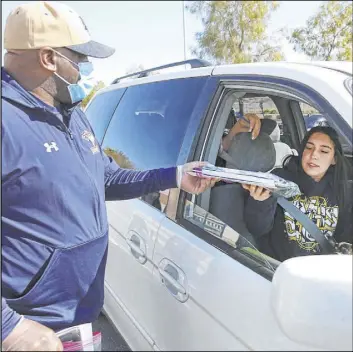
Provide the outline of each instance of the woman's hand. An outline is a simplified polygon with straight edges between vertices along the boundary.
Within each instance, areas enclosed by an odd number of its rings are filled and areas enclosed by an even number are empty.
[[[250,192],[250,196],[254,199],[258,201],[264,201],[268,199],[271,195],[271,191],[259,186],[246,184],[242,184],[242,187]]]

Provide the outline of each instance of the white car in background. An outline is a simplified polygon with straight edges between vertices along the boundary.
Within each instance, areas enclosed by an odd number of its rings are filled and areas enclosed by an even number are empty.
[[[133,350],[248,350],[294,350],[298,351],[333,350],[352,350],[352,255],[313,256],[294,258],[281,263],[264,255],[248,242],[241,231],[236,231],[209,212],[213,192],[208,191],[196,197],[175,189],[131,200],[106,202],[110,227],[108,260],[105,282],[105,312]],[[323,116],[339,133],[347,156],[352,160],[352,62],[328,63],[265,63],[211,66],[200,59],[166,66],[190,64],[192,68],[184,71],[148,76],[149,72],[163,67],[145,71],[132,80],[118,79],[97,94],[87,108],[86,112],[96,136],[105,151],[123,167],[145,169],[172,166],[194,160],[206,160],[215,165],[220,141],[227,122],[229,111],[236,106],[237,97],[268,99],[276,106],[283,125],[282,142],[297,150],[306,130],[302,106],[306,105]]]

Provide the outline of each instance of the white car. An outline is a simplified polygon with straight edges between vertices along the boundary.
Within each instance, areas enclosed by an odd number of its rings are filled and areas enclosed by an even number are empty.
[[[294,258],[281,263],[260,253],[245,234],[211,214],[212,190],[194,197],[177,189],[173,189],[131,200],[106,202],[110,227],[109,249],[105,282],[105,312],[133,350],[243,350],[294,350],[299,351],[332,350],[352,350],[352,255],[313,256]],[[177,165],[193,160],[206,160],[215,165],[222,133],[227,126],[230,109],[239,110],[239,97],[246,106],[247,99],[260,98],[277,107],[282,126],[281,141],[297,151],[306,130],[303,109],[307,107],[321,115],[339,132],[347,156],[352,160],[352,62],[265,63],[213,66],[199,60],[190,60],[191,69],[177,72],[147,76],[153,69],[137,74],[138,78],[130,80],[117,79],[108,87],[98,92],[85,111],[103,149],[124,168],[149,169]]]

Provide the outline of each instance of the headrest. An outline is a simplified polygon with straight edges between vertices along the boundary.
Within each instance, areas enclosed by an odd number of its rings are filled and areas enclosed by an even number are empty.
[[[228,160],[225,167],[229,168],[234,168],[242,170],[261,172],[265,172],[269,171],[274,167],[276,160],[276,153],[274,145],[269,135],[262,130],[256,139],[252,141],[251,133],[245,132],[240,133],[235,136],[228,151],[229,156],[233,159],[231,164]]]

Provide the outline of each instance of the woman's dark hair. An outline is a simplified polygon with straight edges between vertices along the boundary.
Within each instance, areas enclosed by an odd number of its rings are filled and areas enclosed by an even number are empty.
[[[345,208],[349,203],[350,199],[352,196],[348,185],[349,181],[352,177],[352,166],[344,155],[343,149],[337,132],[332,127],[326,126],[316,126],[306,133],[301,144],[300,149],[296,158],[296,166],[298,171],[303,172],[301,162],[304,150],[309,139],[314,133],[321,133],[325,134],[330,138],[334,145],[335,158],[336,164],[331,166],[330,167],[333,173],[333,184],[334,192],[338,197],[339,216],[343,214]],[[287,164],[288,158],[283,161],[283,166]]]

